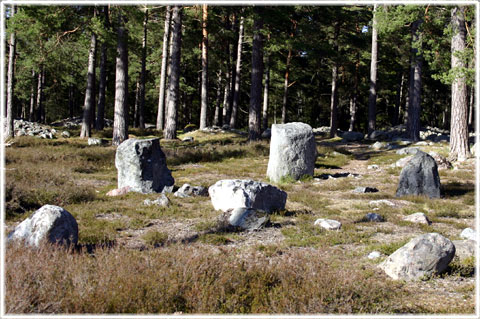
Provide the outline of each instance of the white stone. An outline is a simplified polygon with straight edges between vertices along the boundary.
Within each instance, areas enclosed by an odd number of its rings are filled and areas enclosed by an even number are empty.
[[[169,206],[170,201],[169,200],[167,196],[163,193],[159,195],[159,197],[154,200],[147,199],[143,201],[144,205],[149,206],[155,205],[158,206],[165,207]]]
[[[430,225],[431,223],[431,222],[425,214],[421,212],[419,212],[403,217],[403,220],[406,221],[414,223],[417,223]]]
[[[212,204],[216,210],[226,211],[230,209],[245,207],[257,209],[269,212],[286,209],[285,208],[287,193],[269,184],[251,180],[221,180],[209,187],[208,191],[211,198]]]
[[[384,205],[390,206],[392,207],[396,205],[392,202],[388,200],[383,200],[383,199],[381,200],[373,200],[369,202],[370,207],[371,206],[375,206]]]
[[[476,231],[470,228],[466,228],[461,232],[460,237],[462,238],[470,240],[477,240],[476,235],[477,237]]]
[[[381,253],[377,251],[373,251],[366,257],[369,259],[377,259],[381,257]]]
[[[309,125],[304,123],[294,122],[295,123],[277,124],[272,125],[269,159],[267,171],[267,175],[272,182],[280,182],[282,178],[289,177],[297,180],[306,175],[313,176],[315,167],[316,155],[316,143],[312,129]]]
[[[340,229],[342,225],[341,222],[335,220],[327,219],[317,219],[314,223],[314,225],[318,225],[323,228],[329,230],[338,230]]]
[[[269,217],[268,213],[258,210],[250,208],[241,207],[233,209],[230,213],[230,215],[228,218],[228,222],[231,226],[235,227],[239,227],[243,229],[243,230],[247,230],[251,231],[259,229],[265,225],[269,221]]]

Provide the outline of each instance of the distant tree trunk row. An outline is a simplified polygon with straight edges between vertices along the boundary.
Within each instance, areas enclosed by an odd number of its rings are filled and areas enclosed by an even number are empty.
[[[14,137],[14,118],[13,114],[14,110],[13,102],[14,96],[14,71],[15,65],[16,45],[16,41],[15,32],[11,32],[10,36],[8,65],[7,94],[6,124],[7,124],[5,135],[5,138]],[[13,18],[15,14],[15,8],[12,4],[11,11],[11,18]]]

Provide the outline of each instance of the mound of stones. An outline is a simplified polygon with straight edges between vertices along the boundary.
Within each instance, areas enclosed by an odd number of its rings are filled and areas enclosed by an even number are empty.
[[[35,122],[31,122],[20,119],[21,120],[14,120],[14,132],[15,136],[31,136],[46,139],[53,139],[58,132],[54,129],[49,127]]]
[[[72,117],[74,118],[70,118],[64,119],[51,123],[52,126],[62,126],[68,128],[75,128],[82,125],[82,122],[83,118],[81,117]],[[112,127],[113,125],[113,120],[107,119],[105,117],[104,122],[104,126],[107,127]]]
[[[446,270],[448,265],[452,260],[455,254],[455,246],[450,240],[437,233],[427,233],[414,238],[404,246],[400,248],[392,254],[383,262],[378,266],[389,276],[395,280],[404,280],[408,281],[417,280],[436,274],[440,274]]]
[[[64,244],[68,245],[73,244],[77,244],[78,240],[78,226],[74,217],[67,211],[59,206],[49,205],[44,205],[39,209],[30,217],[21,222],[7,237],[7,241],[21,240],[25,242],[25,244],[38,247],[43,240],[48,240],[48,242],[56,244]]]
[[[419,151],[413,157],[405,166],[402,170],[400,176],[398,187],[396,192],[396,196],[399,197],[407,195],[425,195],[431,198],[440,198],[440,179],[436,162],[431,156],[423,152]]]
[[[174,196],[177,197],[184,198],[194,196],[208,196],[208,192],[207,188],[200,186],[192,186],[189,184],[183,184],[174,194]]]
[[[165,155],[161,149],[158,138],[150,139],[128,139],[119,145],[116,152],[115,165],[118,171],[118,190],[129,186],[129,190],[142,193],[151,193],[172,192],[174,184],[174,180],[169,169],[167,168]]]
[[[264,226],[269,220],[269,214],[274,211],[285,209],[287,193],[274,186],[261,182],[250,180],[221,180],[208,188],[212,204],[215,209],[225,212],[218,217],[221,224],[245,230],[255,230]]]
[[[313,176],[315,167],[316,154],[316,143],[312,129],[308,124],[297,122],[283,124],[273,124],[271,131],[270,151],[267,171],[267,175],[272,182],[279,182],[284,178],[291,178],[297,180],[306,175]]]

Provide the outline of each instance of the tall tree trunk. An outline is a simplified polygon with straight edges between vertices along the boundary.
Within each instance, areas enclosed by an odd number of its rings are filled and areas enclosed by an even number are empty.
[[[225,126],[225,124],[229,124],[228,111],[229,100],[230,92],[230,87],[231,83],[230,78],[230,71],[228,65],[227,66],[225,76],[226,77],[226,81],[224,91],[224,96],[222,106],[223,104],[222,117],[222,122]]]
[[[222,73],[220,69],[218,72],[217,84],[216,93],[216,103],[214,117],[213,121],[213,125],[217,126],[221,126],[221,121],[220,123],[221,118],[220,114],[221,110],[222,96],[221,91]]]
[[[265,81],[265,82],[263,98],[263,103],[262,122],[263,130],[266,130],[268,127],[268,108],[269,96],[270,76],[270,56],[267,56],[266,59]]]
[[[115,85],[114,123],[112,141],[112,145],[119,145],[128,138],[128,60],[127,37],[127,31],[125,28],[125,22],[122,13],[118,12],[117,44],[116,70]]]
[[[229,85],[229,89],[228,102],[226,112],[226,118],[224,124],[230,125],[231,118],[233,105],[236,74],[237,59],[238,45],[238,39],[233,43],[229,43],[228,46],[229,59],[228,59],[231,70],[229,73],[230,82]],[[230,30],[232,30],[232,33],[237,34],[239,38],[240,36],[237,16],[234,12],[232,15],[232,22]]]
[[[167,82],[166,86],[167,88],[166,93],[166,97],[165,108],[167,108],[169,103],[170,93],[169,87],[171,79],[170,77],[171,71],[171,61],[168,61],[167,70],[167,76],[166,74]],[[173,32],[171,31],[170,33],[168,59],[172,60],[171,59],[172,55],[173,43]],[[172,20],[170,28],[173,29],[173,24],[174,22]],[[166,117],[165,119],[164,128],[166,121]],[[166,114],[167,110],[165,110]]]
[[[244,17],[242,16],[240,20],[239,33],[238,43],[237,48],[237,58],[235,72],[235,77],[233,95],[232,111],[230,119],[230,128],[236,128],[236,122],[240,93],[241,66],[242,50],[243,39],[244,21]]]
[[[140,90],[140,80],[138,77],[136,84],[135,97],[135,101],[133,113],[133,127],[136,128],[138,127],[139,114],[139,110],[140,96],[139,98]]]
[[[164,126],[165,102],[165,92],[166,74],[168,55],[169,39],[170,35],[171,13],[171,7],[167,5],[166,12],[164,31],[163,40],[162,57],[161,72],[160,76],[159,97],[157,116],[156,129],[159,130],[163,130]]]
[[[147,44],[147,35],[148,13],[148,9],[145,9],[143,25],[142,51],[141,68],[138,97],[139,98],[138,107],[138,127],[144,130],[145,126],[145,117],[144,113],[145,105],[145,92],[146,70],[146,66]]]
[[[105,40],[104,40],[101,47],[101,51],[99,71],[99,82],[98,97],[97,112],[97,116],[95,124],[95,130],[99,131],[104,129],[105,107],[106,91],[107,69],[106,71],[107,63],[107,44]],[[109,10],[108,6],[103,6],[104,18],[104,30],[110,30],[109,14]]]
[[[43,122],[43,113],[44,115],[43,106],[43,93],[44,75],[43,66],[40,66],[40,69],[38,73],[37,88],[37,121],[39,122]]]
[[[395,107],[392,119],[392,126],[394,126],[398,125],[399,121],[400,108],[401,106],[403,96],[403,91],[405,79],[405,75],[404,75],[403,71],[402,71],[399,77],[398,76],[399,80],[397,87],[396,98],[395,103]]]
[[[332,70],[331,89],[330,118],[330,137],[335,137],[338,126],[338,119],[337,121],[338,111],[337,109],[338,105],[338,89],[337,85],[338,63],[336,56],[333,65]],[[334,50],[338,55],[338,38],[340,30],[340,22],[336,20],[335,24],[334,35]]]
[[[88,61],[88,67],[87,84],[85,96],[84,110],[83,115],[81,131],[80,136],[82,138],[86,138],[91,136],[92,117],[92,111],[95,106],[95,83],[96,53],[97,41],[96,34],[92,31],[91,40]]]
[[[10,35],[9,52],[8,69],[7,92],[7,106],[6,115],[7,129],[5,133],[5,138],[14,137],[14,118],[13,114],[14,108],[13,109],[14,89],[14,70],[15,66],[16,44],[16,37],[15,32],[11,32]],[[13,18],[15,13],[16,8],[13,4],[11,7],[11,18]]]
[[[450,138],[450,151],[449,158],[452,160],[465,161],[470,155],[468,140],[468,120],[467,89],[465,75],[461,74],[454,79],[451,90],[451,105]],[[451,66],[453,70],[463,70],[466,66],[464,62],[457,54],[464,51],[466,46],[465,42],[466,34],[464,12],[464,6],[455,6],[451,12],[451,20],[453,32],[451,40]]]
[[[289,49],[286,62],[286,67],[284,81],[284,87],[282,103],[282,122],[283,124],[287,122],[287,101],[289,82],[289,76],[290,66],[292,55],[292,50],[290,47]]]
[[[374,7],[372,29],[372,39],[371,56],[370,79],[369,101],[368,116],[368,134],[371,134],[376,128],[376,99],[377,95],[376,90],[377,66],[377,56],[378,52],[377,39],[377,23],[375,15],[376,15],[377,4],[375,4]]]
[[[208,8],[206,4],[202,4],[202,51],[201,58],[202,62],[201,83],[201,102],[200,125],[200,129],[205,129],[207,126],[207,117],[208,95],[208,32],[207,28]]]
[[[409,91],[409,106],[408,111],[407,128],[410,139],[416,142],[420,139],[419,133],[420,129],[421,92],[421,88],[422,84],[421,79],[423,59],[417,48],[421,44],[422,38],[421,30],[418,30],[423,21],[422,20],[418,20],[413,23],[411,28],[412,34],[412,62],[410,74],[411,77]]]
[[[179,86],[180,70],[181,48],[181,37],[182,15],[182,11],[183,7],[175,5],[173,8],[173,14],[172,18],[174,23],[173,25],[172,38],[172,46],[170,66],[171,73],[170,74],[169,87],[166,124],[164,132],[164,139],[176,139],[177,118],[177,114],[179,99]]]
[[[263,20],[260,14],[254,21],[254,32],[252,48],[252,61],[251,84],[249,110],[249,141],[259,140],[261,136],[261,115],[262,93],[263,63],[263,37],[261,31],[263,27]]]
[[[35,87],[36,73],[34,69],[32,69],[32,80],[31,87],[30,102],[30,106],[28,120],[32,122],[35,120],[35,90],[36,92]]]
[[[469,106],[468,125],[470,130],[473,130],[473,119],[475,103],[475,87],[473,86],[472,85],[470,89],[469,102]]]
[[[360,62],[360,55],[358,51],[357,53],[357,60],[355,66],[354,84],[354,88],[353,93],[350,100],[350,120],[349,131],[353,131],[355,126],[356,120],[357,107],[358,91],[358,77]]]
[[[69,103],[69,117],[71,120],[74,116],[74,89],[73,84],[70,84],[69,87],[68,95]]]

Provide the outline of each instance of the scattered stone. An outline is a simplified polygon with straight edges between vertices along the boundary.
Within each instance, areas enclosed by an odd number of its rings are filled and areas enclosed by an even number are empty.
[[[207,188],[200,186],[192,186],[188,184],[183,184],[174,194],[174,196],[177,197],[184,198],[194,196],[208,196],[208,192]]]
[[[182,142],[192,142],[194,141],[194,137],[188,136],[190,137],[186,137],[182,139]]]
[[[67,131],[62,131],[61,136],[65,138],[69,138],[71,136],[69,132]]]
[[[438,135],[432,140],[437,143],[441,142],[445,142],[449,143],[450,141],[450,137],[448,135],[440,134],[442,135]]]
[[[448,265],[455,255],[455,246],[450,240],[437,233],[428,233],[416,237],[393,253],[382,263],[378,266],[389,276],[395,280],[407,280],[405,281],[417,280],[435,274],[439,274],[446,270]]]
[[[415,144],[415,145],[420,146],[427,146],[428,144],[428,142],[424,141],[420,141],[416,143]]]
[[[476,245],[476,241],[472,240],[456,240],[452,241],[455,246],[455,256],[456,256],[461,260],[474,256],[475,256]]]
[[[366,257],[369,259],[377,259],[381,257],[381,253],[377,251],[373,251]]]
[[[283,178],[290,177],[297,180],[306,175],[313,176],[315,167],[316,155],[316,144],[312,129],[309,125],[304,123],[295,122],[286,124],[272,124],[272,133],[270,145],[270,150],[267,174],[271,181],[278,182]]]
[[[114,189],[106,193],[106,196],[110,196],[113,197],[127,194],[131,190],[129,186],[125,186],[120,188]]]
[[[169,169],[167,168],[165,155],[161,149],[158,138],[150,139],[128,139],[119,145],[116,152],[115,165],[118,171],[118,188],[129,186],[132,191],[143,193],[162,192],[171,192],[174,184],[174,180]]]
[[[477,240],[476,235],[476,231],[471,228],[466,228],[461,232],[460,237],[462,238],[470,240]]]
[[[243,207],[239,207],[234,209],[231,209],[224,213],[220,217],[220,221],[225,225],[244,230],[251,231],[257,230],[265,226],[269,222],[270,218],[268,213],[263,211],[250,208]]]
[[[401,155],[413,155],[417,153],[417,152],[421,150],[417,147],[407,147],[409,148],[404,148],[396,151],[396,154]]]
[[[428,153],[428,154],[433,157],[433,158],[437,164],[438,169],[452,169],[453,167],[452,163],[451,162],[447,160],[447,158],[433,151],[432,151]]]
[[[388,138],[388,136],[386,132],[381,130],[375,130],[369,134],[368,138],[372,140],[383,140]]]
[[[228,124],[224,124],[221,128],[223,128],[221,129],[227,131],[230,130],[230,126]]]
[[[437,165],[434,159],[429,155],[421,151],[416,153],[413,157],[405,166],[402,170],[400,175],[399,184],[396,194],[397,197],[408,195],[425,195],[431,198],[440,198],[440,178],[438,172]]]
[[[153,200],[148,199],[144,200],[143,204],[147,206],[151,206],[154,205],[164,207],[168,207],[170,202],[167,196],[163,193],[161,193],[159,197],[157,199]]]
[[[369,205],[373,206],[386,205],[387,205],[392,207],[396,205],[392,202],[388,200],[373,200],[369,202]]]
[[[268,128],[266,130],[262,132],[261,137],[265,139],[267,139],[271,138],[271,130],[272,129]]]
[[[375,164],[371,165],[368,165],[367,168],[369,170],[375,170],[379,169],[379,166]]]
[[[359,186],[361,187],[356,187],[354,190],[355,193],[371,193],[378,192],[378,189],[377,189],[373,187],[363,187]]]
[[[360,141],[364,139],[364,137],[363,133],[354,131],[347,131],[349,132],[345,132],[340,136],[347,142],[349,142]]]
[[[375,213],[367,213],[364,218],[365,218],[366,221],[371,222],[384,222],[384,218],[380,215]]]
[[[83,117],[79,116],[81,117],[77,117],[69,118],[61,120],[51,123],[51,125],[57,127],[61,127],[63,126],[69,128],[75,128],[82,125]],[[112,127],[113,125],[113,120],[104,118],[104,126],[107,127]]]
[[[242,207],[258,209],[269,213],[273,211],[286,209],[285,208],[287,193],[274,186],[261,182],[250,180],[221,180],[209,187],[208,191],[215,210],[228,211],[226,210]]]
[[[341,222],[335,220],[327,219],[317,219],[314,223],[314,225],[318,225],[323,228],[329,230],[338,230],[340,229],[342,225]]]
[[[419,212],[403,217],[403,220],[406,221],[414,223],[425,224],[430,225],[431,223],[431,222],[425,214],[421,212]]]
[[[106,145],[108,142],[106,140],[99,138],[88,138],[88,142],[87,140],[88,145],[95,145],[93,146],[102,145]]]
[[[375,150],[379,150],[387,148],[387,143],[384,142],[380,142],[378,141],[376,142],[369,147]]]
[[[413,155],[409,156],[399,159],[394,165],[391,166],[396,167],[401,167],[401,168],[405,167],[405,166],[413,157]]]
[[[45,239],[50,243],[71,244],[77,244],[78,240],[78,225],[74,217],[67,211],[61,207],[52,205],[44,205],[39,209],[30,217],[21,222],[8,236],[7,241],[18,240],[24,240],[26,244],[38,247],[41,242]]]

